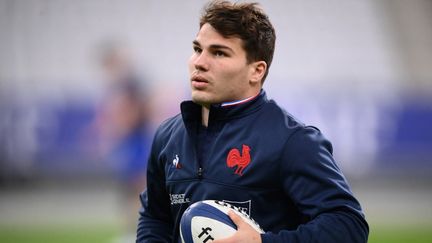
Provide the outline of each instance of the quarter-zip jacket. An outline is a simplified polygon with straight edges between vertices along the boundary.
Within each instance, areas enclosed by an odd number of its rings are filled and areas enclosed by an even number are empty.
[[[273,101],[266,98],[265,92],[261,91],[260,95],[248,102],[227,107],[211,106],[208,127],[201,127],[201,106],[187,100],[181,104],[181,113],[161,124],[155,135],[148,164],[147,179],[147,190],[141,194],[142,207],[137,230],[137,242],[180,242],[179,223],[183,212],[192,203],[203,200],[211,199],[229,202],[239,207],[250,215],[267,232],[261,235],[262,243],[273,242],[306,243],[311,242],[334,243],[366,243],[369,230],[359,203],[353,195],[343,175],[334,160],[332,154],[332,145],[317,128],[304,125],[282,109]]]

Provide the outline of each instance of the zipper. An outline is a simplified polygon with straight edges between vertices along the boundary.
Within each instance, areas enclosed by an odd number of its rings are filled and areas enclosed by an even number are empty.
[[[198,168],[198,178],[201,179],[202,179],[203,169],[201,166]]]

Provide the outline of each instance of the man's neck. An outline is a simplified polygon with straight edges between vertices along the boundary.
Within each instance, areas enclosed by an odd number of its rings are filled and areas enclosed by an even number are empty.
[[[203,126],[208,127],[209,114],[210,110],[209,107],[203,106],[202,107],[202,114],[201,112],[202,124]]]
[[[210,109],[210,105],[201,105],[202,109],[201,116],[201,121],[203,126],[208,127],[209,117]],[[232,102],[228,102],[223,105],[224,106],[228,106],[240,104],[244,102],[247,102],[259,95],[259,92],[257,95],[251,96],[245,99]]]

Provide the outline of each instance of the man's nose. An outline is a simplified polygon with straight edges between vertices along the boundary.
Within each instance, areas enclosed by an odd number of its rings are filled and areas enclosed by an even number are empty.
[[[200,55],[198,55],[194,62],[195,69],[202,71],[207,71],[209,67],[208,56],[208,54],[203,51],[203,52],[200,53]]]

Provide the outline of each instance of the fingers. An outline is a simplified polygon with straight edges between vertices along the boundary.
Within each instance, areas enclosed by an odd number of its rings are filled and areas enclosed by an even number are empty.
[[[236,225],[239,229],[243,224],[244,222],[242,218],[233,211],[231,209],[228,213],[228,215],[231,219]]]
[[[234,241],[232,235],[231,237],[225,238],[224,239],[220,239],[212,241],[212,243],[235,243],[235,239]]]
[[[234,223],[235,225],[236,223],[237,228],[240,229],[243,222],[242,218],[233,211],[231,210],[229,210],[228,213],[228,215]],[[229,237],[217,240],[214,240],[213,243],[235,243],[236,241],[236,236],[235,234]]]

